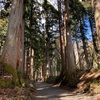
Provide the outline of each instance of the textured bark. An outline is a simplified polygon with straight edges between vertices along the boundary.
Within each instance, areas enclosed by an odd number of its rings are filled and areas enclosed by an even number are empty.
[[[64,36],[62,24],[63,24],[62,20],[61,9],[61,0],[58,0],[58,4],[59,18],[59,25],[60,39],[60,46],[61,58],[61,62],[62,68],[61,66],[62,70],[63,71],[65,67],[65,63],[64,52],[65,52],[64,47]]]
[[[78,55],[77,54],[79,61],[78,59],[79,67],[80,69],[82,65],[81,56],[79,45],[78,41],[78,37],[75,29],[75,36],[77,49]]]
[[[96,29],[98,37],[99,50],[100,48],[100,0],[95,0],[94,3],[94,13],[96,14],[94,14],[96,25]]]
[[[27,76],[31,79],[33,79],[34,74],[33,76],[34,70],[34,51],[31,47],[27,49],[26,54],[26,63],[25,70],[26,74],[25,72],[26,76]]]
[[[85,58],[87,66],[87,68],[90,68],[91,66],[89,59],[88,54],[87,46],[86,37],[83,31],[83,26],[80,20],[80,31],[82,38],[83,46]]]
[[[24,27],[23,22],[23,0],[12,0],[12,6],[10,14],[9,23],[8,28],[6,41],[4,47],[3,54],[2,52],[1,62],[6,63],[14,67],[15,68],[17,68],[21,70],[22,73],[23,71],[23,56],[24,52],[23,54],[24,48],[24,30],[23,25]]]
[[[99,49],[97,41],[97,35],[95,31],[94,32],[95,28],[94,30],[94,23],[96,23],[92,20],[95,20],[91,18],[89,19],[90,25],[92,36],[93,41],[94,49],[96,52],[97,54],[99,51]]]
[[[72,40],[70,32],[70,25],[69,12],[69,7],[68,0],[64,0],[65,8],[64,22],[64,31],[66,35],[66,53],[65,51],[66,55],[66,70],[70,72],[74,72],[76,68],[75,63],[74,53],[73,49]]]

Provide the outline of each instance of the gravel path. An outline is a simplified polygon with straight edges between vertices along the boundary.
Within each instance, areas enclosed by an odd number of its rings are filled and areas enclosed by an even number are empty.
[[[79,94],[75,95],[70,92],[60,88],[54,87],[53,85],[40,82],[37,82],[36,85],[37,89],[36,96],[37,99],[35,100],[96,100],[98,99],[93,99],[93,97],[87,96],[83,94]]]

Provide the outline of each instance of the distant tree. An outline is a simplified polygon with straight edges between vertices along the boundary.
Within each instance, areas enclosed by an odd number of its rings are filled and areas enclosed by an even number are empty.
[[[62,17],[61,4],[61,0],[58,0],[58,4],[59,18],[59,25],[60,39],[60,48],[61,60],[61,64],[62,72],[61,72],[62,74],[65,67],[65,54],[64,56],[65,52],[64,48],[65,50],[64,45],[64,37],[63,24]]]
[[[44,48],[45,52],[44,61],[44,67],[43,65],[44,69],[48,69],[44,71],[45,76],[50,76],[52,73],[51,69],[52,63],[51,63],[53,59],[52,58],[53,54],[51,53],[53,52],[55,47],[52,45],[55,44],[55,36],[58,32],[57,31],[58,17],[58,13],[56,9],[50,4],[51,3],[46,0],[44,0],[44,2],[42,6],[43,6],[43,15],[45,22],[44,26],[45,26],[44,30],[45,34],[45,50]]]

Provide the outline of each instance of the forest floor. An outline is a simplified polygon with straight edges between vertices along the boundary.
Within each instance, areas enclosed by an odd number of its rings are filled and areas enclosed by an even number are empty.
[[[35,99],[34,92],[31,91],[27,88],[16,87],[14,88],[10,89],[12,88],[2,89],[0,89],[0,100],[35,100],[34,97]]]
[[[78,93],[77,94],[72,92],[73,91],[70,91],[65,88],[61,88],[51,84],[47,84],[42,82],[36,82],[36,86],[37,90],[36,93],[36,97],[37,99],[35,100],[100,100],[100,97],[99,99],[94,96],[90,96],[86,94],[82,94]]]

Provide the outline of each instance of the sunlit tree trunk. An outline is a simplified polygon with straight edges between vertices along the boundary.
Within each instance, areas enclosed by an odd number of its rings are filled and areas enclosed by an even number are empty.
[[[46,46],[45,50],[46,56],[46,61],[45,59],[46,63],[46,67],[45,65],[46,69],[45,67],[46,71],[46,79],[50,74],[50,69],[49,71],[50,67],[50,58],[49,54],[50,40],[49,35],[48,22],[48,9],[47,11],[46,7],[44,7],[45,13],[45,22],[46,20],[45,25],[45,31],[46,35],[45,33],[46,37]],[[44,5],[47,5],[47,0],[44,0]]]
[[[98,37],[98,41],[99,47],[100,49],[100,0],[94,0],[94,14],[96,25],[96,29]]]
[[[98,38],[99,51],[100,49],[100,0],[94,0],[94,14],[96,26],[96,30]],[[98,67],[100,67],[100,55],[98,55],[97,58]]]
[[[60,39],[60,45],[61,59],[61,63],[62,67],[60,68],[62,68],[62,72],[60,73],[63,73],[65,66],[65,57],[64,59],[65,55],[64,57],[65,52],[64,47],[64,38],[63,25],[61,11],[61,0],[58,0],[58,4],[59,18],[59,25]]]
[[[17,68],[21,70],[22,73],[23,71],[23,56],[24,52],[23,54],[24,48],[24,30],[23,25],[24,27],[23,22],[23,0],[12,0],[12,5],[10,15],[8,28],[6,41],[4,47],[3,54],[2,52],[1,62],[5,63],[14,67],[15,68]]]
[[[46,57],[44,52],[43,66],[42,66],[42,76],[43,76],[43,79],[42,80],[45,81],[45,76],[46,76]],[[45,51],[44,51],[45,52]]]
[[[75,37],[77,49],[77,54],[78,52],[77,56],[79,60],[78,59],[79,67],[80,69],[82,66],[81,55],[79,45],[78,38],[76,30],[75,31]],[[77,27],[76,25],[75,29]]]
[[[34,65],[34,51],[31,47],[31,51],[30,60],[30,79],[33,79]]]
[[[66,53],[65,51],[66,55],[66,70],[70,72],[74,72],[76,68],[75,63],[74,53],[73,49],[72,40],[70,32],[70,25],[69,12],[69,7],[68,0],[64,0],[65,8],[64,21],[64,31],[66,35]]]
[[[91,6],[94,7],[94,0],[91,0]]]
[[[34,60],[34,51],[32,47],[32,40],[30,36],[30,53],[29,56],[30,63],[29,76],[30,79],[33,79],[33,74]],[[32,18],[33,14],[33,0],[31,0],[30,9],[30,35],[32,34],[32,26],[33,16]]]
[[[93,43],[95,52],[98,53],[99,51],[98,43],[97,38],[97,34],[95,28],[96,28],[94,16],[94,0],[91,0],[91,5],[90,10],[91,14],[89,16],[89,21],[92,35]]]
[[[26,50],[26,60],[25,58],[26,62],[26,64],[25,68],[26,66],[25,71],[26,76],[28,76],[28,69],[30,68],[28,68],[30,64],[29,57],[29,50],[30,52],[29,48],[29,46]],[[29,41],[29,39],[26,40]]]
[[[93,18],[91,18],[89,19],[90,25],[92,36],[94,49],[96,52],[97,54],[99,51],[99,49],[97,41],[97,35],[94,28],[95,28],[94,23],[95,23]]]

